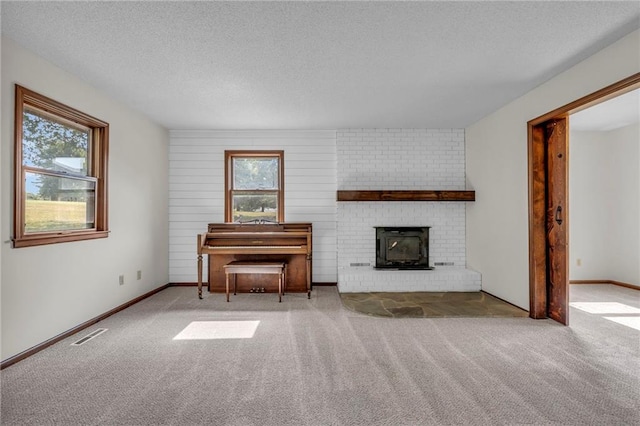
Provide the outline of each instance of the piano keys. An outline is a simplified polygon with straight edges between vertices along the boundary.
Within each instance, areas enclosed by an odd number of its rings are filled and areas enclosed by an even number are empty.
[[[202,298],[203,273],[202,268],[202,255],[208,255],[208,292],[226,292],[224,266],[233,261],[245,261],[286,262],[287,270],[285,287],[287,292],[306,292],[309,298],[312,287],[312,223],[279,223],[275,224],[253,223],[208,223],[207,233],[197,235],[198,271],[198,297]],[[268,292],[277,292],[277,280],[270,275],[244,274],[237,277],[238,292],[249,292],[256,288],[264,289]]]

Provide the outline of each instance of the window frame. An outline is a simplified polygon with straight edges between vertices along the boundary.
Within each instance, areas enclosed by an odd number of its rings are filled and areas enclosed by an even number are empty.
[[[233,195],[238,193],[262,191],[270,193],[277,193],[277,215],[276,219],[278,223],[284,222],[284,189],[285,185],[284,178],[284,150],[225,150],[225,223],[233,223]],[[266,157],[273,157],[278,159],[278,176],[279,184],[277,190],[235,190],[233,187],[233,158],[264,158]]]
[[[13,247],[17,248],[76,241],[104,238],[108,237],[108,164],[109,142],[109,124],[105,122],[31,90],[16,84],[15,90],[14,153],[14,166]],[[26,191],[24,183],[26,173],[38,168],[23,165],[23,116],[25,107],[41,111],[58,121],[63,123],[67,122],[71,125],[78,125],[89,129],[90,136],[88,146],[88,165],[85,180],[95,181],[95,198],[94,227],[89,229],[69,230],[62,230],[25,233]],[[58,174],[52,173],[56,176],[82,179],[82,176]],[[36,170],[37,173],[51,173],[47,170]]]

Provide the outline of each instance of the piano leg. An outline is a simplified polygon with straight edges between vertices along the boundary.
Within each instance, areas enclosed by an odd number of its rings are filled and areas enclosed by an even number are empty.
[[[309,255],[307,255],[306,261],[306,265],[307,285],[307,289],[308,299],[310,299],[311,291],[311,259]]]
[[[202,299],[202,255],[198,255],[197,265],[198,271],[198,295],[199,299]]]
[[[282,282],[282,295],[284,295],[286,290],[287,271],[287,267],[288,265],[285,261],[284,266]]]

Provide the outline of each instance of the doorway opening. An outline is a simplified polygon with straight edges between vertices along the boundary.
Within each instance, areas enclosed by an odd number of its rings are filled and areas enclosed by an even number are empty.
[[[640,72],[623,80],[532,120],[528,124],[529,192],[530,318],[551,318],[563,324],[568,324],[569,292],[569,216],[568,153],[569,115],[573,114],[633,90],[640,88]]]

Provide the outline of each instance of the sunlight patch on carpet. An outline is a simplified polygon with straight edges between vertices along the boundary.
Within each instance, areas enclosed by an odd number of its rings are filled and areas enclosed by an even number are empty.
[[[640,331],[640,317],[627,317],[621,316],[619,317],[603,317],[606,319],[617,323]]]
[[[614,302],[574,302],[569,304],[571,306],[592,314],[640,314],[640,309],[622,303]]]
[[[245,339],[253,337],[260,321],[193,321],[178,334],[172,340],[201,340],[224,339]]]

